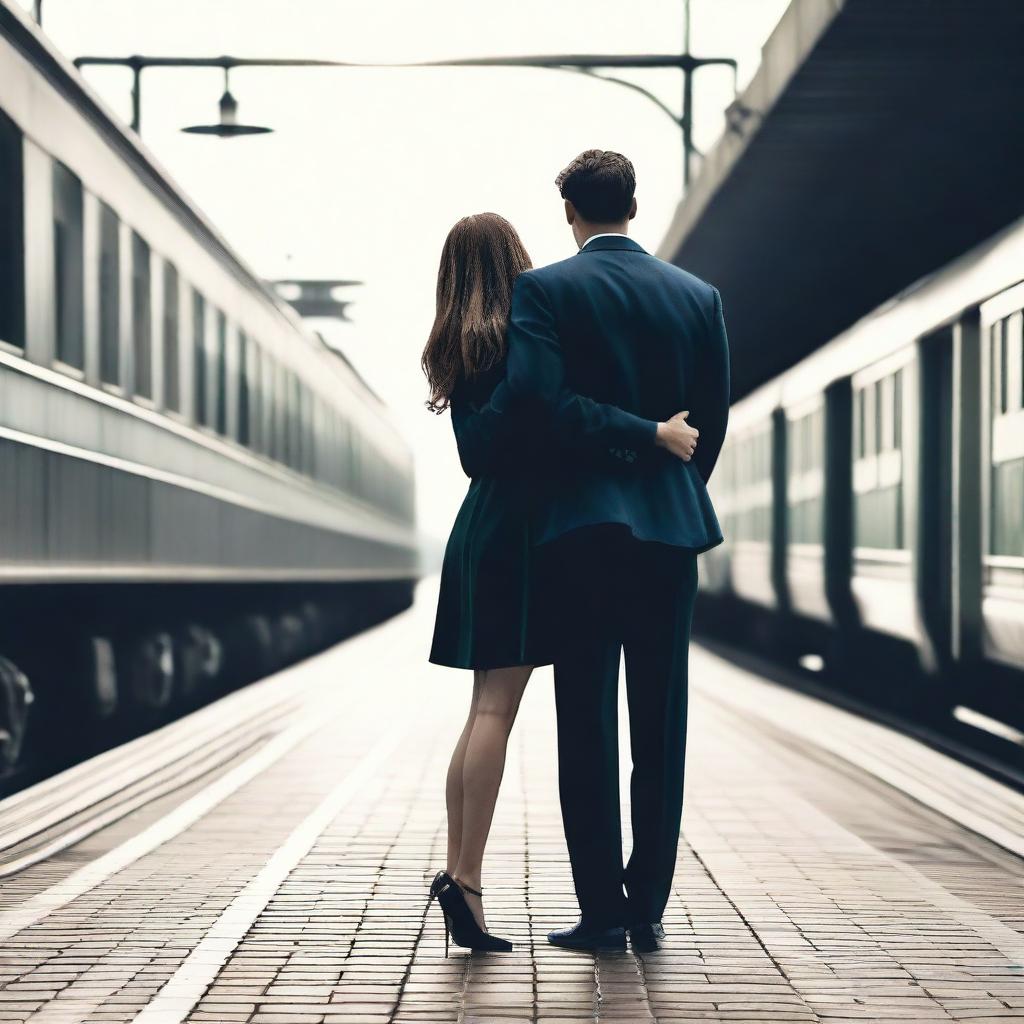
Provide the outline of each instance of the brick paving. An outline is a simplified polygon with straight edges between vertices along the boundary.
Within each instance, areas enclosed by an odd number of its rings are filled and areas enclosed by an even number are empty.
[[[153,1001],[149,1021],[381,1024],[408,1022],[751,1021],[1003,1021],[1024,1016],[1024,863],[840,759],[713,697],[733,669],[695,648],[684,845],[665,922],[670,942],[651,956],[571,954],[548,946],[545,932],[573,918],[570,876],[559,824],[550,674],[540,671],[532,681],[517,725],[485,872],[489,925],[517,945],[510,955],[445,957],[440,915],[424,895],[444,852],[443,778],[450,747],[463,722],[468,680],[422,663],[430,617],[430,595],[410,614],[326,656],[352,706],[195,824],[41,921],[0,943],[0,1021],[131,1021]],[[185,958],[223,925],[230,905],[315,807],[393,727],[404,732],[395,751],[357,790],[257,910],[253,924],[199,964]],[[104,834],[4,883],[27,895],[51,884],[104,848]],[[208,971],[213,980],[197,1001],[159,997],[166,981]],[[121,823],[106,840],[119,843],[131,829]]]

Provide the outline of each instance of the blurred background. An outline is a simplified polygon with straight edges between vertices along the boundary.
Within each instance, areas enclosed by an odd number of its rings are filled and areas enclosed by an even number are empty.
[[[954,742],[1007,778],[1021,761],[1024,642],[1024,191],[1021,187],[1024,9],[1008,0],[671,0],[562,2],[190,0],[0,0],[0,651],[0,765],[11,789],[254,680],[408,607],[418,578],[433,569],[466,487],[447,419],[428,414],[419,357],[432,319],[436,265],[447,229],[464,214],[494,209],[512,220],[538,265],[575,252],[553,178],[574,155],[591,146],[626,152],[638,170],[637,240],[722,289],[733,350],[732,429],[712,486],[728,543],[703,557],[698,624],[707,640],[782,667],[787,680]],[[489,59],[488,66],[395,66]]]
[[[626,152],[638,167],[640,212],[635,236],[653,252],[681,198],[681,159],[679,130],[645,97],[577,75],[529,69],[252,69],[233,72],[231,85],[243,119],[275,128],[272,134],[226,141],[180,132],[183,126],[214,120],[223,82],[217,69],[151,69],[144,72],[144,139],[147,147],[245,260],[264,278],[346,278],[366,282],[352,291],[351,324],[318,325],[392,408],[418,459],[417,505],[423,532],[444,539],[466,488],[446,418],[436,422],[423,410],[424,384],[418,361],[433,315],[433,291],[441,245],[451,224],[469,213],[493,210],[513,221],[537,265],[552,262],[576,251],[553,183],[556,173],[583,148],[601,147]],[[677,0],[651,0],[624,17],[622,5],[609,0],[491,4],[460,0],[339,3],[335,0],[187,2],[107,0],[89,4],[45,0],[45,32],[64,54],[156,54],[318,58],[370,63],[547,53],[626,54],[682,50],[684,6]],[[744,83],[758,66],[760,48],[786,5],[784,0],[692,0],[691,27],[693,52],[734,56]],[[696,92],[695,142],[705,149],[722,133],[724,109],[734,99],[732,71],[726,67],[704,69]],[[85,77],[115,113],[127,122],[131,116],[131,71],[90,67]],[[680,72],[668,69],[619,72],[675,108],[681,100]]]

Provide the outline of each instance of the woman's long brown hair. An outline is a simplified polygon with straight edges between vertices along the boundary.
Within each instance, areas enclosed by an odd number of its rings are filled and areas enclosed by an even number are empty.
[[[493,212],[464,217],[449,232],[442,250],[436,292],[436,316],[420,362],[430,387],[429,410],[440,414],[446,409],[457,385],[496,365],[505,356],[507,328],[513,284],[520,273],[531,268],[532,263],[516,231],[508,221]]]

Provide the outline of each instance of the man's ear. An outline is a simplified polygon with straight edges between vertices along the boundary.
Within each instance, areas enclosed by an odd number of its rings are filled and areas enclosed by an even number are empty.
[[[628,215],[628,219],[630,220],[634,219],[637,213],[637,202],[635,197],[634,197],[631,204],[630,210]]]
[[[566,199],[564,202],[564,206],[567,223],[572,226],[575,222],[577,215],[574,205],[570,200]]]

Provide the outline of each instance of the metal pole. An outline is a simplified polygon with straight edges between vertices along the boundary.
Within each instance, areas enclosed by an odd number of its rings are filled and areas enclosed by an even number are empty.
[[[142,66],[137,64],[132,67],[133,73],[132,98],[132,119],[131,126],[133,131],[137,134],[141,134],[141,80]]]
[[[681,122],[683,149],[683,179],[684,191],[688,189],[691,171],[692,135],[692,107],[693,101],[692,78],[692,69],[683,67],[683,96]],[[691,13],[690,0],[683,0],[683,53],[689,55],[691,51]]]
[[[693,121],[693,99],[692,72],[684,69],[683,111],[681,123],[683,139],[683,178],[684,188],[689,186],[691,174],[691,159],[693,151],[692,127]]]

